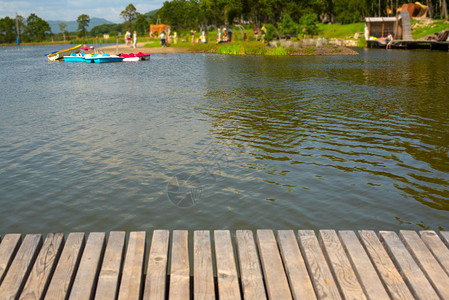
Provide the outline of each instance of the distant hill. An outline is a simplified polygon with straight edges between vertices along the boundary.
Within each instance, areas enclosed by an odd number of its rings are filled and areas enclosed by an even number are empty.
[[[145,14],[145,15],[150,16],[156,14],[159,10],[160,9],[156,9],[151,11],[150,11],[146,13]]]
[[[57,21],[47,21],[47,22],[51,28],[52,33],[59,33],[61,32],[59,28],[59,23],[63,23],[67,24],[66,30],[69,32],[76,32],[78,29],[78,23],[75,21],[61,21],[55,20]],[[108,24],[116,24],[107,20],[106,19],[94,17],[90,19],[88,30],[90,30],[94,27],[99,25]]]

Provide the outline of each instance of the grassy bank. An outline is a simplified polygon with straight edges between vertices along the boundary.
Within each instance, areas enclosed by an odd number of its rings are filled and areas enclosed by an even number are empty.
[[[230,43],[221,43],[211,42],[203,44],[201,43],[196,43],[192,45],[191,43],[185,43],[171,44],[169,47],[185,49],[189,52],[210,53],[233,55],[265,55],[276,56],[299,55],[351,55],[356,53],[348,48],[333,45],[329,45],[319,48],[312,47],[296,48],[270,47],[264,43],[253,41],[234,41]],[[154,42],[146,45],[146,47],[160,47],[159,43]]]
[[[430,20],[432,21],[424,20],[412,19],[411,21],[412,31],[412,35],[415,40],[423,38],[427,36],[428,35],[433,35],[434,33],[443,31],[449,29],[449,22],[444,20]]]

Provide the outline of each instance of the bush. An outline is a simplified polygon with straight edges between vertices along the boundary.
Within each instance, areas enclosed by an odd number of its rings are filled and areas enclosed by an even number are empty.
[[[302,16],[299,21],[301,32],[301,33],[306,34],[313,36],[318,34],[319,31],[317,26],[318,22],[318,18],[316,14],[314,13],[309,13]]]
[[[282,35],[286,35],[290,34],[292,35],[297,33],[298,29],[298,24],[295,23],[290,16],[290,15],[287,14],[283,16],[282,21],[277,23],[279,30]]]
[[[265,40],[268,41],[279,38],[279,35],[276,28],[271,24],[266,24],[266,27],[267,31],[265,36]]]

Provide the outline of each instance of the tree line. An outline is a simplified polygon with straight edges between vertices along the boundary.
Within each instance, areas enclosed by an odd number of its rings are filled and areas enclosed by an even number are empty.
[[[383,16],[392,16],[401,5],[413,1],[407,0],[264,0],[173,0],[164,2],[163,6],[157,13],[155,17],[159,17],[161,22],[169,24],[178,29],[184,29],[195,28],[202,25],[213,25],[218,26],[236,23],[243,24],[255,24],[259,26],[263,23],[276,24],[283,21],[284,17],[288,15],[296,22],[306,15],[316,15],[317,21],[346,24],[364,21],[364,17]],[[446,0],[426,0],[424,4],[429,7],[429,16],[435,18],[447,18],[447,11]]]
[[[296,23],[310,23],[319,22],[332,23],[336,22],[345,24],[363,21],[365,17],[394,15],[397,9],[410,1],[404,0],[249,0],[174,0],[165,1],[161,9],[143,15],[137,11],[133,4],[129,4],[119,15],[125,21],[121,24],[112,24],[96,26],[88,33],[90,17],[84,13],[77,18],[78,26],[78,35],[83,38],[90,36],[96,36],[107,33],[114,36],[127,30],[135,30],[140,34],[147,35],[150,23],[155,24],[160,22],[171,25],[174,30],[188,30],[211,25],[218,26],[234,24],[246,24],[259,26],[263,23],[271,24],[277,28]],[[18,14],[15,18],[5,17],[0,19],[0,43],[13,43],[18,34],[22,42],[40,42],[53,35],[49,24],[32,12],[26,19]],[[446,0],[426,0],[424,4],[429,7],[429,17],[436,18],[448,18]],[[59,27],[65,39],[67,33],[66,24],[60,22]]]

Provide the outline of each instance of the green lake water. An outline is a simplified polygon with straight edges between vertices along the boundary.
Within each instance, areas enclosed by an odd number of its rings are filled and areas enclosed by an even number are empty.
[[[57,48],[40,47],[0,48],[0,233],[7,233],[173,229],[372,229],[377,230],[422,229],[449,230],[449,53],[436,51],[394,51],[358,49],[358,56],[303,57],[226,56],[209,54],[153,54],[149,62],[102,64],[48,62],[43,55]]]

